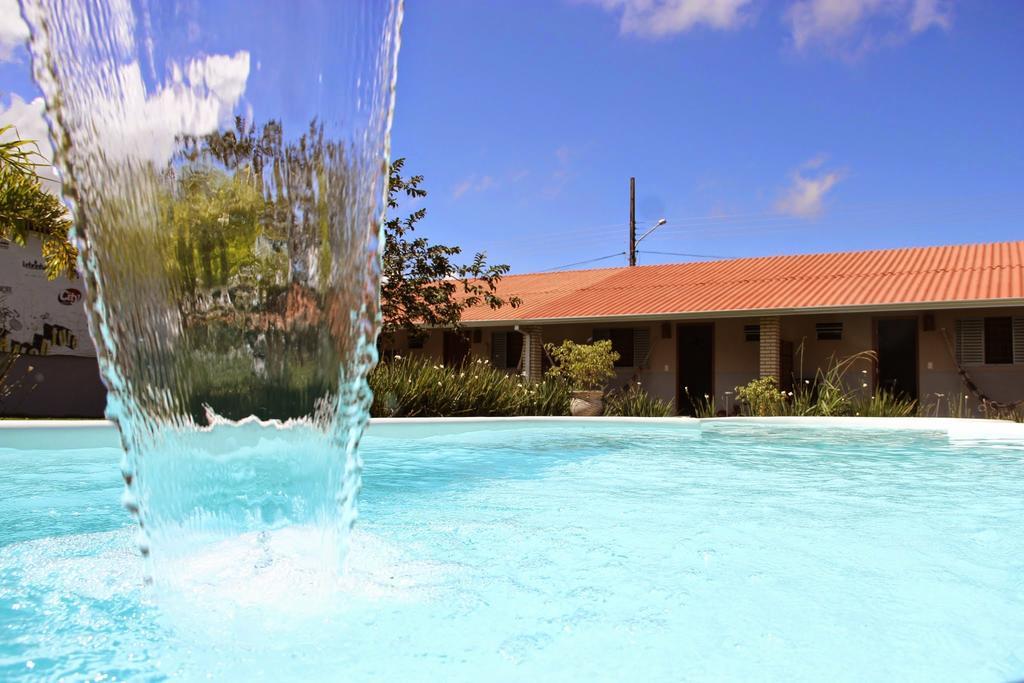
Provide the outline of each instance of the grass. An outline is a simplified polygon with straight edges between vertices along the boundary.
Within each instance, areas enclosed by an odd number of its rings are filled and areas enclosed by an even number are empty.
[[[553,379],[530,383],[520,376],[509,374],[493,367],[486,360],[478,359],[457,368],[447,368],[426,358],[396,358],[380,364],[370,374],[369,383],[374,395],[371,413],[372,417],[433,417],[567,415],[569,411],[569,391],[566,383]]]
[[[374,393],[371,417],[444,417],[569,416],[570,393],[568,382],[550,374],[541,382],[530,383],[522,377],[493,367],[486,360],[476,359],[461,367],[451,368],[422,357],[397,357],[379,364],[370,375],[369,384]],[[624,389],[611,392],[605,397],[604,416],[667,417],[674,415],[673,403],[652,397],[636,383]]]
[[[655,398],[647,394],[638,384],[631,384],[626,389],[610,393],[605,399],[604,415],[609,416],[644,417],[668,417],[673,416],[675,412],[672,403]]]
[[[869,350],[840,358],[832,356],[826,367],[817,369],[814,380],[797,383],[792,391],[782,391],[774,377],[759,378],[736,390],[743,414],[757,416],[812,416],[833,417],[846,416],[905,417],[917,415],[918,409],[916,401],[883,389],[865,397],[863,390],[868,386],[867,369],[860,367],[874,360],[875,354]]]

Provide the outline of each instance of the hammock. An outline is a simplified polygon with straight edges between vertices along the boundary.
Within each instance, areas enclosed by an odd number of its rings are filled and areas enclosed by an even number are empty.
[[[947,351],[964,385],[970,394],[977,399],[986,413],[993,409],[996,413],[1008,412],[1015,413],[1019,407],[1024,406],[1024,399],[1008,403],[994,400],[981,391],[979,387],[959,361],[956,355],[954,346],[950,339],[946,328],[941,328],[942,334]]]

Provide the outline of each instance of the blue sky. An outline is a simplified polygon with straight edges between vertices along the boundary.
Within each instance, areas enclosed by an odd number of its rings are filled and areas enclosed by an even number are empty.
[[[407,0],[392,151],[408,158],[407,171],[425,175],[427,216],[419,230],[434,240],[488,252],[492,261],[509,263],[515,272],[535,271],[615,255],[583,267],[625,264],[629,176],[637,177],[637,210],[641,232],[663,216],[668,222],[641,245],[641,264],[689,260],[687,253],[729,257],[1024,238],[1024,39],[1024,3],[959,0],[519,0],[507,2]],[[29,103],[36,95],[21,48],[13,49],[20,31],[3,11],[0,21],[0,108],[32,118]],[[15,108],[11,92],[26,100]]]
[[[477,2],[473,0],[407,2],[392,150],[408,159],[408,170],[426,175],[428,215],[421,230],[433,239],[487,251],[491,259],[511,264],[515,272],[529,272],[622,252],[627,244],[628,177],[637,177],[637,212],[643,227],[664,216],[669,222],[641,245],[651,251],[737,256],[1019,239],[1024,235],[1024,4],[1012,2],[832,1],[650,0]],[[689,260],[675,255],[640,254],[641,264]],[[592,265],[623,265],[623,256]]]

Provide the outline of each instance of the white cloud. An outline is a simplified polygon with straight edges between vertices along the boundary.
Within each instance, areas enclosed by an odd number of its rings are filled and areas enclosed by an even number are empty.
[[[472,188],[474,180],[472,176],[459,182],[453,190],[453,199],[459,199],[464,195]]]
[[[232,56],[214,55],[191,61],[183,69],[172,64],[170,82],[161,85],[152,93],[147,92],[138,61],[118,66],[115,71],[101,70],[97,73],[97,87],[91,89],[94,101],[76,103],[76,107],[88,113],[90,127],[102,132],[95,142],[107,156],[148,160],[160,165],[170,160],[175,148],[175,137],[182,134],[201,136],[216,131],[221,124],[230,121],[234,108],[244,91],[251,61],[248,52],[241,51]]]
[[[216,54],[168,65],[169,78],[153,87],[147,88],[138,58],[135,40],[136,19],[130,0],[105,0],[103,33],[108,40],[111,59],[71,65],[62,70],[62,78],[76,79],[76,86],[63,93],[68,131],[87,155],[89,147],[111,160],[142,160],[162,165],[169,161],[175,149],[175,138],[180,135],[202,136],[212,132],[231,120],[234,109],[244,93],[250,70],[250,54],[245,50],[232,55]],[[72,2],[63,9],[68,15],[63,31],[52,40],[55,54],[72,53],[77,45],[89,43],[96,28],[85,19],[84,8]],[[40,3],[27,3],[26,8],[27,20],[35,26],[51,20],[49,8]],[[155,73],[149,73],[150,84],[157,80]],[[89,70],[85,79],[78,70]]]
[[[899,41],[935,26],[947,30],[952,26],[951,0],[797,0],[790,5],[785,14],[794,46],[799,50],[816,45],[855,56],[881,43]]]
[[[610,11],[621,11],[620,28],[621,32],[653,37],[663,37],[685,32],[702,25],[717,29],[731,29],[739,26],[748,18],[744,11],[753,0],[588,0]]]
[[[453,198],[458,199],[471,191],[475,193],[483,192],[491,189],[497,187],[498,183],[493,176],[485,175],[479,178],[475,173],[457,184],[453,190]]]
[[[945,2],[941,0],[916,0],[912,8],[910,28],[913,33],[917,33],[926,30],[933,25],[948,31],[952,25],[952,13],[950,1]]]
[[[0,125],[13,125],[15,130],[11,130],[0,139],[7,140],[17,138],[34,141],[37,153],[47,162],[51,162],[53,158],[52,147],[50,143],[48,127],[44,117],[45,107],[43,98],[38,97],[30,101],[25,100],[16,94],[12,94],[9,105],[5,107],[0,103]],[[36,169],[37,174],[44,178],[43,187],[52,192],[60,192],[55,169],[51,166],[43,166]],[[38,164],[44,160],[36,159]]]
[[[0,0],[0,62],[12,61],[15,50],[25,44],[29,37],[29,28],[22,19],[18,0]]]
[[[792,184],[782,197],[778,200],[775,207],[778,212],[803,218],[812,218],[822,214],[825,197],[844,176],[841,171],[819,172],[813,175],[809,172],[819,170],[824,162],[824,157],[818,156],[806,162],[792,174]]]
[[[566,185],[574,175],[571,170],[571,163],[576,154],[568,145],[562,145],[554,150],[554,156],[556,160],[556,167],[552,172],[546,185],[542,190],[541,195],[548,199],[554,199],[560,195]]]

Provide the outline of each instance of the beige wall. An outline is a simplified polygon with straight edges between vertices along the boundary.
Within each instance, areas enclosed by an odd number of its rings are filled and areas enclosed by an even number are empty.
[[[1024,317],[1024,307],[1011,309],[972,309],[935,312],[935,332],[921,332],[919,346],[920,383],[922,402],[927,405],[939,402],[941,411],[947,402],[960,400],[967,392],[960,379],[953,361],[950,346],[955,344],[956,319],[992,316],[1010,316]],[[980,390],[995,401],[1010,402],[1024,399],[1024,364],[1008,365],[984,365],[965,368]],[[969,398],[966,402],[970,411],[977,411],[977,402]]]
[[[947,414],[947,402],[967,393],[956,371],[953,359],[941,332],[944,328],[953,344],[957,318],[1013,315],[1024,316],[1024,307],[1009,309],[970,309],[934,311],[935,331],[922,331],[922,312],[901,313],[888,316],[881,314],[830,314],[781,316],[781,339],[792,343],[794,348],[793,372],[799,377],[813,379],[818,368],[827,366],[833,356],[838,359],[875,348],[874,329],[876,319],[883,317],[917,318],[918,322],[918,370],[920,403],[933,411],[939,402],[938,415]],[[647,392],[661,399],[674,402],[676,390],[676,321],[670,321],[671,338],[662,338],[662,322],[612,324],[559,324],[543,326],[544,341],[556,343],[565,339],[581,342],[589,341],[595,327],[628,327],[649,329],[651,354],[647,368],[618,368],[612,386],[622,386],[631,381],[640,381]],[[735,388],[759,376],[759,350],[757,342],[745,342],[743,327],[759,323],[759,317],[721,318],[714,320],[714,375],[716,404],[724,408],[735,404]],[[981,390],[995,400],[1007,402],[1024,399],[1024,364],[979,367],[967,368]],[[853,389],[861,389],[857,384],[867,384],[863,391],[869,394],[874,388],[874,366],[866,360],[854,367],[846,379]],[[825,322],[843,322],[842,341],[817,341],[815,324]],[[471,346],[475,357],[490,358],[490,331],[511,331],[509,327],[483,328],[482,342]],[[442,357],[442,332],[433,332],[421,352],[438,359]],[[969,410],[976,410],[976,400],[966,401]]]

